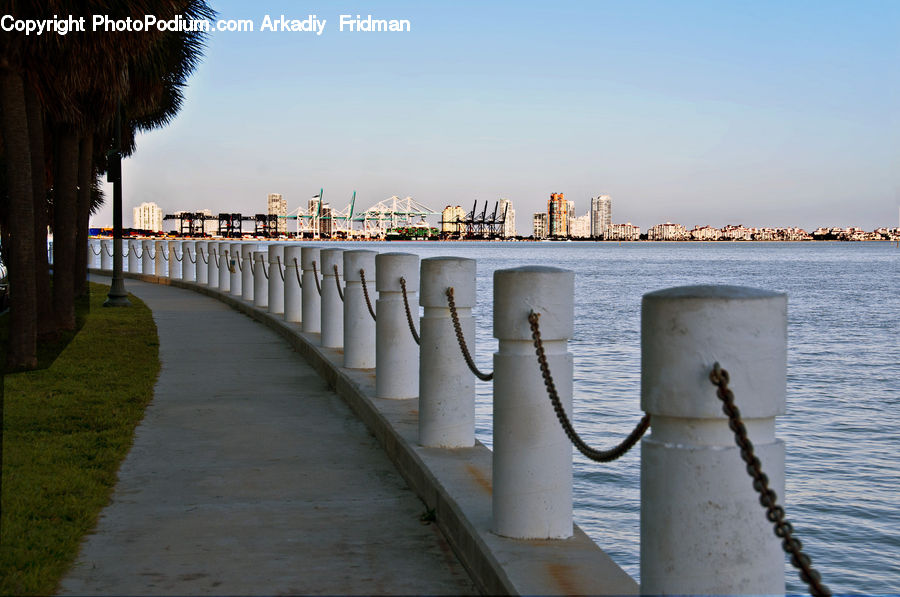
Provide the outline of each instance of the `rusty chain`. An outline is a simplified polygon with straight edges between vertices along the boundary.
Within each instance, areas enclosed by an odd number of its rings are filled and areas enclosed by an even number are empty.
[[[220,269],[219,251],[218,248],[211,253],[214,257],[215,262],[217,270],[218,269]]]
[[[184,261],[183,260],[183,251],[180,259],[178,255],[177,251],[173,248],[170,250],[170,254],[174,255],[175,259],[180,262]]]
[[[318,275],[317,269],[317,265],[316,260],[312,260],[312,266],[314,277],[314,279],[318,293],[321,297],[321,287]]]
[[[369,296],[367,288],[364,269],[360,269],[359,272],[363,291],[366,304],[373,321],[377,321],[375,312],[372,307]]]
[[[494,373],[483,373],[477,368],[469,351],[463,334],[456,307],[454,297],[454,287],[448,287],[445,292],[447,298],[452,321],[457,339],[462,353],[466,363],[473,374],[483,381],[490,381],[494,378]]]
[[[280,255],[276,255],[278,270],[283,283],[284,282],[285,278]]]
[[[400,277],[399,281],[401,288],[407,319],[412,336],[417,345],[420,344],[420,338],[415,328],[409,305],[407,294],[405,277]]]
[[[567,415],[559,397],[551,374],[541,339],[538,320],[541,314],[532,311],[528,317],[536,353],[546,388],[555,412],[567,436],[575,447],[585,456],[592,460],[600,462],[610,462],[622,456],[632,448],[648,429],[650,422],[650,414],[645,414],[635,428],[619,445],[607,450],[597,450],[587,445],[580,437],[574,429]]]
[[[303,287],[300,273],[300,269],[301,269],[296,257],[294,257],[293,259],[292,257],[295,267],[295,276],[298,282],[299,287],[302,289]]]
[[[230,253],[227,249],[224,253],[224,255],[226,259],[226,266],[228,270],[231,274],[235,274],[236,272],[234,265],[230,263]]]
[[[194,256],[190,250],[187,250],[186,252],[188,256],[188,257],[192,264],[196,264],[197,262],[196,256]],[[183,259],[185,253],[184,249],[182,253],[182,257]]]
[[[208,262],[208,257],[205,255],[202,247],[198,247],[198,254],[201,259],[202,259],[204,264],[208,265],[209,261]]]
[[[338,294],[342,302],[344,300],[344,296],[342,288],[340,282],[340,276],[337,264],[333,265]]]
[[[243,273],[243,267],[242,260],[243,262],[242,253],[238,252],[234,254],[236,258],[235,260],[238,266],[240,272]]]
[[[166,251],[165,248],[162,248],[162,259],[168,262],[169,260],[169,256]],[[160,252],[158,249],[154,255],[154,259],[156,259],[156,254]]]
[[[96,245],[91,244],[93,245],[89,245],[91,252],[96,256],[100,256],[103,251],[102,245],[100,245],[100,247],[97,252],[94,252],[94,248]]]
[[[269,278],[268,268],[266,266],[265,260],[260,260],[261,264],[261,268],[263,272],[265,279],[268,280]]]
[[[768,485],[768,477],[762,472],[761,461],[755,456],[754,447],[748,436],[746,428],[741,419],[740,411],[734,402],[734,393],[728,388],[729,374],[716,362],[709,376],[711,383],[717,387],[717,395],[723,404],[723,411],[729,419],[729,427],[734,433],[736,443],[740,450],[742,459],[746,464],[746,470],[753,480],[753,487],[760,495],[759,502],[766,510],[766,517],[774,526],[774,534],[781,539],[783,551],[790,555],[792,565],[800,571],[799,577],[809,586],[811,594],[818,596],[831,596],[830,589],[822,583],[820,574],[812,567],[810,558],[802,552],[802,542],[793,536],[793,528],[790,522],[786,521],[784,508],[776,504],[777,495]]]

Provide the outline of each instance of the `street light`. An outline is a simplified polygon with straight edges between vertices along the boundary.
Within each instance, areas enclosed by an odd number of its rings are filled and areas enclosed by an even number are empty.
[[[122,271],[122,193],[121,158],[121,144],[122,108],[120,103],[116,114],[114,134],[113,149],[107,152],[107,167],[108,181],[113,183],[113,235],[114,241],[113,264],[113,274],[108,297],[102,306],[109,307],[116,307],[131,306],[124,284]]]

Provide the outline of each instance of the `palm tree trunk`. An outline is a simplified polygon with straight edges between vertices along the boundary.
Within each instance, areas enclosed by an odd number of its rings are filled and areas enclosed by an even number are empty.
[[[48,221],[46,171],[44,140],[45,135],[43,109],[34,86],[26,85],[25,94],[31,153],[31,171],[34,219],[34,247],[37,314],[37,333],[39,338],[53,333],[56,329],[55,315],[52,306],[49,270],[47,254],[47,237]]]
[[[75,295],[83,295],[87,289],[87,256],[92,184],[94,176],[93,157],[93,131],[88,131],[81,138],[79,144],[78,174],[77,217],[76,221],[75,284]]]
[[[8,69],[1,69],[0,77],[0,125],[5,146],[7,177],[9,241],[8,265],[9,273],[10,307],[9,340],[7,354],[7,364],[10,369],[33,368],[37,366],[36,349],[36,307],[34,265],[34,225],[31,180],[31,162],[24,87],[21,75]]]
[[[54,132],[55,168],[53,202],[54,221],[53,230],[54,236],[53,303],[60,330],[75,330],[75,266],[77,206],[78,137],[71,125],[59,124]]]

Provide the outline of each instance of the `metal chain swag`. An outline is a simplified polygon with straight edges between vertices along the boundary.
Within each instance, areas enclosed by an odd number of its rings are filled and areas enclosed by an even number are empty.
[[[174,255],[175,259],[180,262],[183,262],[184,252],[182,252],[182,256],[180,257],[179,257],[177,252],[173,247],[170,251],[170,253]]]
[[[337,264],[334,264],[333,266],[338,293],[342,302],[344,300],[344,296],[342,288],[340,283],[340,279],[339,270]]]
[[[650,415],[646,413],[633,431],[618,445],[608,450],[597,450],[587,445],[580,437],[574,429],[564,409],[556,389],[542,344],[538,322],[540,314],[533,311],[528,316],[536,353],[546,388],[555,412],[567,436],[576,448],[586,457],[597,462],[610,462],[622,456],[632,448],[648,429],[650,422]]]
[[[467,347],[459,320],[454,298],[454,287],[448,287],[445,292],[447,299],[456,336],[462,353],[466,363],[474,375],[483,381],[491,381],[494,376],[493,372],[487,374],[480,371],[475,364],[473,359]]]
[[[412,336],[417,345],[420,344],[420,338],[415,328],[409,305],[408,300],[406,286],[406,281],[404,277],[400,277],[399,282],[401,287],[407,319]]]
[[[219,251],[215,250],[212,254],[214,258],[217,270],[218,269],[220,269]]]
[[[227,249],[224,253],[224,255],[226,259],[226,266],[229,272],[232,274],[236,273],[234,266],[231,262],[230,257],[230,253]]]
[[[360,269],[359,272],[363,291],[366,304],[373,321],[377,321],[375,312],[372,307],[369,296],[366,283],[365,273],[364,269]]]
[[[775,535],[782,539],[782,549],[791,556],[791,564],[800,571],[799,577],[809,586],[812,595],[821,596],[831,596],[830,589],[821,582],[821,576],[811,565],[811,558],[802,552],[802,543],[793,536],[793,528],[790,522],[786,521],[784,508],[776,504],[777,495],[768,485],[768,477],[762,472],[760,459],[755,456],[754,447],[747,434],[747,430],[741,419],[740,412],[734,401],[734,393],[728,388],[729,374],[716,361],[708,379],[717,387],[717,395],[723,404],[723,412],[728,416],[730,429],[734,432],[736,445],[740,448],[741,457],[746,464],[746,470],[753,480],[753,487],[760,495],[759,502],[766,510],[766,518],[774,524]]]
[[[317,290],[319,295],[321,296],[321,287],[318,276],[317,268],[317,264],[315,260],[313,260],[312,263],[312,267]]]
[[[96,245],[90,245],[90,249],[92,253],[96,256],[97,256],[101,255],[102,251],[103,251],[102,246],[95,252],[94,250],[94,246]]]
[[[281,257],[280,255],[276,255],[278,270],[283,283],[285,279],[284,272],[281,261]]]
[[[299,287],[302,289],[302,283],[300,273],[300,266],[296,258],[292,258],[295,266],[295,275],[297,279]]]
[[[264,260],[263,259],[261,269],[262,269],[265,279],[268,280],[269,278],[268,268],[267,268]]]
[[[198,248],[198,255],[200,259],[202,259],[204,264],[208,266],[208,258],[204,253],[202,246]]]

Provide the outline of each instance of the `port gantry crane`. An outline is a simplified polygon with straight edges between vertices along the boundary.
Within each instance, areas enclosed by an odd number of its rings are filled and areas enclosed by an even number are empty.
[[[488,218],[487,211],[489,203],[486,199],[482,213],[477,214],[478,199],[476,200],[471,211],[463,218],[458,216],[453,220],[446,222],[442,220],[442,224],[454,224],[458,233],[464,238],[472,239],[495,238],[502,236],[503,230],[509,207],[509,203],[505,204],[503,212],[498,219],[497,214],[499,206],[499,201],[495,202],[495,206],[492,215]]]
[[[254,222],[253,235],[270,238],[279,236],[279,220],[296,220],[296,234],[301,237],[324,238],[353,235],[355,223],[362,223],[362,235],[366,237],[384,237],[389,230],[405,226],[423,226],[427,217],[439,213],[407,196],[404,200],[394,196],[376,204],[362,212],[355,212],[356,190],[352,195],[349,205],[342,210],[333,210],[324,200],[324,188],[319,193],[313,196],[306,207],[301,206],[286,216],[271,214],[257,214],[253,216],[245,216],[240,213],[220,213],[217,217],[199,212],[180,212],[165,216],[164,220],[178,220],[178,231],[183,236],[203,236],[205,221],[217,220],[217,235],[226,238],[239,237],[252,232],[244,230],[244,222]]]

